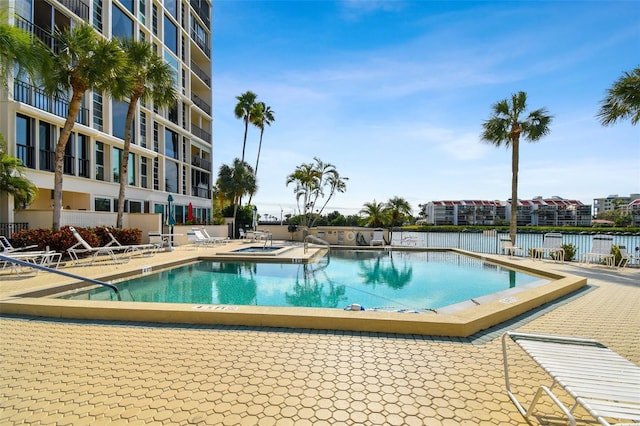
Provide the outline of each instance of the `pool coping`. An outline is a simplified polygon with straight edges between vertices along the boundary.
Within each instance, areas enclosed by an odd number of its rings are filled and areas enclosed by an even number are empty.
[[[170,304],[143,302],[125,302],[70,300],[35,297],[49,290],[26,292],[0,301],[0,310],[3,314],[22,315],[75,319],[170,323],[317,329],[460,337],[468,337],[481,331],[500,324],[587,286],[587,278],[546,270],[542,261],[539,265],[525,265],[505,256],[488,255],[457,249],[435,249],[394,247],[390,250],[425,251],[445,251],[454,252],[549,279],[549,283],[529,288],[524,288],[505,297],[464,305],[452,310],[440,309],[438,313],[406,313],[382,311],[352,311],[324,308],[264,307],[237,305]],[[192,260],[223,260],[227,256],[214,254],[195,254]],[[302,258],[296,253],[291,253],[290,262],[308,261],[321,251],[319,250]],[[86,284],[70,283],[55,288],[67,290]],[[102,280],[120,278],[124,273],[120,272]],[[380,248],[354,247],[360,250],[385,250]],[[268,262],[279,260],[271,256],[264,256]],[[157,267],[167,268],[172,262],[166,262]],[[256,256],[249,256],[249,260],[256,260]],[[186,262],[182,260],[173,263],[181,264]],[[239,256],[230,256],[234,261]]]

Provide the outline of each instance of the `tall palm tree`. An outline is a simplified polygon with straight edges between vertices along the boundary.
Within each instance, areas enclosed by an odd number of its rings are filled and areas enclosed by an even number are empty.
[[[364,226],[380,227],[386,222],[388,217],[384,207],[385,207],[385,203],[377,203],[374,198],[373,202],[364,203],[363,207],[359,213],[365,215],[364,222]]]
[[[602,125],[607,126],[613,124],[619,119],[630,119],[632,125],[636,125],[640,120],[640,67],[636,67],[632,72],[625,72],[607,91],[607,95],[601,103],[601,108],[597,115]]]
[[[236,158],[231,166],[223,164],[219,170],[217,182],[217,188],[224,197],[232,202],[234,207],[233,212],[233,231],[234,237],[236,230],[236,217],[239,203],[242,196],[256,192],[257,186],[254,171],[249,164]]]
[[[6,9],[0,9],[0,77],[3,85],[6,85],[8,76],[13,72],[14,66],[17,66],[20,72],[25,71],[33,76],[37,73],[38,66],[46,49],[43,43],[31,33],[26,32],[20,28],[7,24],[6,19],[8,13]]]
[[[53,231],[59,230],[62,205],[63,164],[65,149],[82,104],[83,95],[89,90],[110,93],[115,84],[120,82],[125,75],[126,58],[117,40],[106,40],[99,36],[89,24],[84,23],[71,29],[54,32],[54,37],[59,53],[50,52],[48,59],[41,67],[41,76],[44,89],[49,94],[58,94],[67,95],[71,92],[66,120],[57,142],[55,152],[54,193]]]
[[[234,112],[236,118],[243,120],[245,126],[244,135],[242,154],[241,161],[244,162],[245,160],[245,152],[248,126],[251,121],[251,114],[254,109],[254,105],[256,101],[257,95],[250,91],[248,91],[236,97],[238,101],[235,107]]]
[[[154,106],[158,107],[174,105],[177,96],[173,68],[159,56],[153,52],[151,44],[145,41],[123,40],[121,44],[127,59],[127,67],[125,73],[128,78],[124,87],[118,87],[118,92],[111,93],[114,98],[128,98],[129,102],[125,122],[124,143],[119,173],[120,181],[116,227],[121,229],[123,219],[125,195],[125,191],[127,184],[129,154],[131,141],[131,129],[137,106],[140,99],[144,101],[152,101]]]
[[[518,199],[517,195],[519,156],[519,144],[521,136],[531,142],[535,142],[550,132],[549,126],[553,118],[544,107],[530,112],[525,116],[527,109],[527,94],[522,91],[512,95],[510,99],[503,99],[492,106],[492,116],[482,124],[484,130],[481,136],[481,140],[499,147],[503,145],[512,149],[512,183],[511,200],[510,239],[514,246],[517,230],[517,213]]]
[[[270,126],[275,120],[274,112],[269,105],[268,107],[263,101],[255,103],[253,111],[251,115],[251,120],[254,125],[260,129],[260,137],[258,150],[255,169],[256,178],[257,176],[258,168],[265,125]],[[251,202],[252,194],[249,199],[249,205]]]
[[[3,137],[0,134],[0,193],[5,193],[13,196],[15,205],[19,208],[30,204],[35,199],[37,192],[37,187],[29,180],[24,176],[23,171],[24,168],[20,159],[10,156],[6,154],[6,144]]]
[[[387,201],[384,207],[388,214],[390,221],[390,240],[392,237],[393,227],[400,224],[400,220],[406,216],[411,216],[412,212],[412,209],[409,203],[405,199],[401,197],[395,196]]]

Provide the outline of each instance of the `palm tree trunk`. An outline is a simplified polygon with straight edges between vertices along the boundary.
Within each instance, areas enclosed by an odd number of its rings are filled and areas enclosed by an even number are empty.
[[[123,218],[125,199],[125,193],[128,182],[128,164],[131,140],[131,127],[138,99],[137,97],[133,96],[130,100],[125,121],[125,129],[123,150],[120,165],[119,176],[120,180],[118,202],[118,207],[116,223],[116,228],[121,229],[123,226]]]
[[[242,155],[241,161],[244,162],[245,157],[245,153],[247,134],[248,130],[249,116],[246,116],[245,119],[245,127],[243,144]]]
[[[512,140],[512,180],[511,203],[510,235],[510,238],[512,245],[516,246],[517,222],[518,194],[517,196],[518,181],[519,148],[519,134],[516,134]]]
[[[63,175],[64,167],[64,157],[66,145],[70,137],[71,132],[75,124],[75,120],[81,107],[81,103],[84,91],[74,89],[72,97],[69,106],[64,126],[61,132],[56,145],[55,154],[54,185],[54,196],[53,219],[52,227],[54,232],[57,232],[60,228],[62,204]]]
[[[262,142],[264,129],[261,129],[259,144],[259,145],[256,162],[256,166],[254,172],[257,180],[257,175],[259,162],[261,150],[261,146]],[[250,198],[249,199],[248,204],[251,204],[253,194],[250,194]]]

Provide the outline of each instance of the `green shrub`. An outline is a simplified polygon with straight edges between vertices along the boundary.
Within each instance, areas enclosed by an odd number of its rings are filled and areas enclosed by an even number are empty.
[[[572,244],[564,244],[561,246],[564,251],[564,261],[570,261],[574,260],[576,252],[577,252],[577,247]],[[557,256],[557,254],[555,253],[551,253],[550,256],[552,259],[556,260]]]

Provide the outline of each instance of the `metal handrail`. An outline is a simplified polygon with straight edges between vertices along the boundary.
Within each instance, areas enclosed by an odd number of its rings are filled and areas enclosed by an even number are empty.
[[[330,248],[330,243],[320,238],[313,235],[307,235],[304,240],[304,253],[307,253],[308,249],[308,245],[309,241],[314,242],[312,243],[318,244],[325,245]]]
[[[115,285],[97,280],[89,278],[84,277],[55,269],[29,262],[18,259],[0,254],[0,261],[4,261],[14,263],[19,265],[49,272],[90,283],[107,287],[114,291],[116,295],[118,301],[122,301],[119,291]]]

